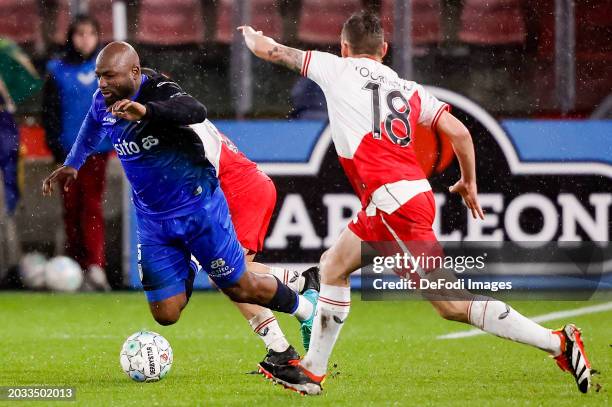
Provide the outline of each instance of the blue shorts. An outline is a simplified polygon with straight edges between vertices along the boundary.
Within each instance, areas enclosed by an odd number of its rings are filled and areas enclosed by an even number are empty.
[[[149,302],[161,301],[186,291],[186,282],[189,276],[189,265],[191,254],[195,257],[217,286],[222,288],[234,285],[246,270],[245,257],[241,246],[237,239],[223,192],[218,186],[201,208],[192,214],[164,220],[154,219],[138,214],[137,219],[138,257],[138,268],[145,293]]]

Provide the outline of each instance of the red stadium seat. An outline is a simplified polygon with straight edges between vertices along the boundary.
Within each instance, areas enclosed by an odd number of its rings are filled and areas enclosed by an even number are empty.
[[[40,19],[38,11],[38,2],[35,0],[0,0],[0,37],[4,38],[8,38],[18,43],[32,43],[37,39],[40,34]]]
[[[103,44],[112,41],[113,37],[112,0],[90,0],[89,5],[88,14],[96,19],[100,26],[100,39]],[[54,41],[60,44],[64,43],[66,39],[65,37],[71,20],[69,0],[60,0],[59,5],[58,15],[56,23],[56,28],[54,36]]]
[[[174,45],[199,43],[203,41],[203,28],[200,4],[198,0],[142,0],[140,5],[139,18],[139,29],[136,37],[139,42],[150,44],[167,45]]]
[[[362,2],[358,0],[335,1],[331,0],[304,0],[299,35],[301,40],[312,43],[331,44],[338,42],[342,25],[351,14],[362,9]],[[436,43],[441,40],[440,5],[440,0],[412,0],[412,7],[413,19],[412,34],[414,43],[418,45]],[[393,30],[394,0],[384,0],[381,12],[381,18],[387,40],[392,41]]]
[[[37,0],[0,0],[0,13],[2,16],[2,22],[0,25],[0,37],[7,37],[19,43],[30,43],[35,41],[40,35],[41,24]],[[111,0],[90,0],[89,9],[89,14],[96,18],[100,24],[101,28],[101,36],[103,43],[112,40],[112,5]],[[52,37],[54,42],[61,44],[65,43],[65,38],[71,18],[69,0],[60,0],[59,3],[57,19],[55,23],[55,31]]]
[[[412,32],[413,44],[418,45],[434,44],[440,42],[441,38],[441,19],[440,0],[412,0]],[[394,7],[395,0],[384,0],[382,10],[381,16],[387,40],[391,41],[393,37]]]
[[[57,3],[59,4],[57,18],[55,22],[55,32],[53,35],[53,42],[60,44],[64,44],[67,31],[70,21],[70,6],[68,0],[61,0]]]
[[[591,111],[609,92],[612,87],[612,77],[609,73],[609,68],[612,64],[612,15],[610,11],[609,0],[592,0],[587,3],[578,1],[575,5],[576,53],[576,111]],[[530,0],[539,6],[537,10],[533,11],[537,13],[538,29],[537,35],[538,43],[538,56],[541,65],[548,68],[543,72],[539,71],[537,84],[543,83],[537,87],[539,98],[549,104],[554,103],[554,75],[555,33],[554,0]],[[547,75],[543,80],[542,75]]]
[[[612,51],[612,10],[610,0],[592,0],[587,3],[577,2],[575,7],[576,25],[576,51],[579,58],[599,58],[605,55],[609,61]]]
[[[112,4],[112,0],[90,0],[88,13],[97,20],[100,26],[100,39],[103,44],[113,40],[113,23]]]
[[[343,23],[351,14],[361,9],[361,0],[303,0],[302,11],[298,36],[300,40],[308,43],[329,44],[339,43],[339,39]]]
[[[522,0],[466,0],[463,9],[461,19],[462,26],[458,37],[464,42],[477,45],[499,45],[520,44],[524,43],[526,36],[526,29],[525,22],[522,10]]]
[[[609,0],[592,0],[585,4],[577,2],[575,6],[576,51],[577,59],[610,59],[612,52],[612,16]],[[546,7],[542,6],[538,13],[539,18],[538,47],[538,53],[540,57],[549,58],[554,58],[555,32],[554,5],[553,0],[546,0]],[[543,0],[538,0],[539,5]]]
[[[274,4],[274,0],[250,0],[251,8],[251,20],[250,24],[257,30],[261,30],[267,35],[279,40],[282,33],[282,20],[277,8]],[[234,0],[221,0],[220,11],[219,9],[218,20],[217,41],[224,43],[231,43],[235,32],[236,25],[233,21],[233,11],[236,6]]]
[[[612,89],[612,76],[609,69],[612,65],[612,12],[609,0],[592,0],[588,2],[576,2],[575,8],[576,24],[576,88],[577,108],[589,109],[593,106],[599,104]]]

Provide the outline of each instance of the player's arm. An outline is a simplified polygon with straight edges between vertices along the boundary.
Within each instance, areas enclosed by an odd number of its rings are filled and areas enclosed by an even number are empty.
[[[4,98],[5,108],[8,113],[15,113],[16,109],[16,106],[14,102],[2,77],[0,75],[0,96],[1,96],[3,100]]]
[[[115,116],[130,121],[136,121],[144,119],[149,121],[175,125],[188,125],[203,122],[207,116],[207,111],[206,107],[190,95],[182,90],[175,82],[169,81],[159,83],[154,89],[153,100],[143,104],[127,99],[119,100],[107,109]]]
[[[99,144],[104,136],[100,122],[93,115],[93,105],[82,124],[77,137],[62,167],[58,168],[43,181],[43,195],[50,195],[53,191],[53,185],[57,182],[66,192],[72,183],[76,180],[77,176],[78,170]]]
[[[477,197],[477,189],[475,163],[475,154],[472,139],[468,129],[455,117],[447,111],[443,111],[436,124],[436,131],[448,137],[452,145],[459,162],[461,173],[461,179],[448,189],[452,193],[459,193],[463,198],[467,206],[471,211],[473,217],[484,219],[484,214]]]
[[[145,104],[146,110],[144,118],[156,122],[160,122],[169,123],[177,125],[188,125],[203,122],[207,117],[207,110],[205,106],[192,96],[187,93],[174,82],[169,79],[167,81],[158,83],[155,88],[153,99]]]
[[[238,28],[243,34],[247,46],[257,57],[270,62],[287,67],[289,69],[299,73],[301,70],[305,52],[303,51],[280,44],[271,38],[263,35],[261,31],[255,31],[251,26],[242,26]]]

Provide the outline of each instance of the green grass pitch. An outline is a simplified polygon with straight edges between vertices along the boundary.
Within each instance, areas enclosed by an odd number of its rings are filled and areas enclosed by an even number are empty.
[[[355,294],[350,315],[331,360],[333,368],[320,397],[304,397],[271,384],[258,375],[249,374],[264,354],[263,343],[254,335],[233,305],[218,293],[196,293],[178,323],[169,327],[158,327],[150,316],[143,293],[53,295],[46,294],[0,293],[0,386],[47,385],[74,386],[77,390],[76,403],[56,402],[58,406],[75,405],[125,406],[224,405],[287,405],[291,404],[334,405],[534,405],[610,405],[612,357],[612,311],[575,317],[571,320],[583,329],[587,351],[595,368],[602,372],[594,379],[603,387],[584,396],[578,392],[571,376],[560,371],[543,352],[486,335],[454,340],[436,340],[437,335],[470,328],[463,325],[441,320],[426,302],[362,302]],[[157,331],[169,339],[174,351],[174,364],[168,377],[157,383],[142,384],[133,382],[120,370],[118,356],[124,338],[143,328]],[[516,302],[512,305],[527,316],[593,305],[585,302]],[[297,322],[290,317],[280,315],[279,320],[290,341],[298,347],[300,343]],[[0,402],[5,405],[47,405],[40,402]],[[552,321],[543,325],[556,328],[566,321]]]

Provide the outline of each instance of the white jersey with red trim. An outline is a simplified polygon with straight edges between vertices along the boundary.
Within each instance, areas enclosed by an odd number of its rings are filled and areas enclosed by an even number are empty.
[[[448,105],[439,101],[419,84],[400,78],[397,73],[387,66],[370,58],[341,58],[331,54],[317,51],[306,51],[304,57],[301,73],[316,82],[322,89],[326,98],[333,141],[341,163],[364,208],[370,204],[390,214],[417,194],[431,189],[425,175],[418,162],[411,140],[416,125],[434,129],[442,112],[449,109]]]
[[[254,179],[251,175],[263,175],[255,163],[248,159],[236,146],[231,140],[217,129],[207,118],[204,122],[198,123],[190,126],[198,135],[204,146],[206,157],[215,168],[223,190],[226,195],[239,193],[243,189],[247,188],[252,184]]]

